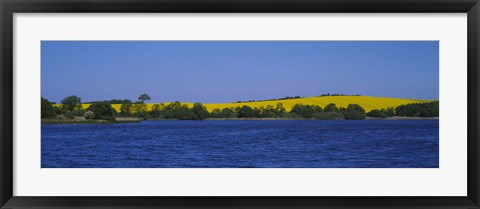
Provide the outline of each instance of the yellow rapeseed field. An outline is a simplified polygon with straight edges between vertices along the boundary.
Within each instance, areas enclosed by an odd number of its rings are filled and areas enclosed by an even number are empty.
[[[255,108],[265,107],[269,105],[275,107],[278,103],[282,103],[286,111],[290,111],[295,104],[314,105],[320,106],[322,108],[331,103],[337,104],[337,107],[346,107],[350,104],[357,104],[364,108],[368,112],[374,109],[379,109],[391,107],[396,107],[405,104],[424,102],[429,102],[433,100],[431,100],[402,99],[402,98],[373,97],[369,96],[324,96],[322,97],[309,97],[303,98],[282,100],[270,101],[245,102],[239,103],[232,103],[204,104],[204,105],[210,113],[215,108],[221,109],[226,108],[233,108],[245,105]],[[118,112],[120,111],[121,104],[112,104],[113,108]],[[153,105],[160,103],[149,103],[147,106],[148,110],[152,110]],[[190,107],[192,107],[194,103],[183,103],[181,104],[186,104]],[[83,104],[81,107],[86,108],[91,104]],[[168,105],[170,103],[168,102],[162,104]]]

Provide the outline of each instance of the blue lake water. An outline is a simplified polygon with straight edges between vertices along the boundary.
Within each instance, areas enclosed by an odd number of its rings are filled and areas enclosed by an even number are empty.
[[[205,121],[143,121],[139,123],[107,124],[42,124],[42,134],[41,149],[42,157],[41,162],[42,168],[249,168],[437,168],[439,164],[439,120],[369,120],[351,121],[347,120],[333,121],[309,120],[273,120],[269,121],[249,120],[234,120],[216,121],[209,120]]]

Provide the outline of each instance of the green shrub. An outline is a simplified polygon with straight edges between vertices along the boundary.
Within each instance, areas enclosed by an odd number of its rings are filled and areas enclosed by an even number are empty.
[[[88,119],[94,119],[95,117],[95,115],[93,111],[86,111],[84,115],[85,118]]]
[[[296,119],[300,119],[304,118],[302,117],[297,114],[293,112],[288,112],[290,113],[285,113],[284,116],[285,118]]]
[[[369,117],[381,118],[385,118],[389,117],[386,113],[380,110],[372,110],[366,114]]]
[[[88,110],[82,109],[77,109],[79,110],[75,110],[68,112],[67,111],[64,115],[66,118],[73,119],[76,117],[83,117],[85,113]]]
[[[341,120],[345,119],[345,117],[342,113],[338,112],[328,112],[327,115],[331,118],[335,120]]]
[[[345,119],[344,115],[342,113],[338,112],[316,112],[318,113],[314,113],[313,118],[319,120],[340,120]]]
[[[313,114],[313,118],[319,120],[329,120],[328,116],[327,115],[325,112],[318,112]]]

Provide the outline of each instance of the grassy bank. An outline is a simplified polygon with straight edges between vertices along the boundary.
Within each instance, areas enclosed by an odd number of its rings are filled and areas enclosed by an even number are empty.
[[[380,118],[370,117],[366,117],[366,120],[437,120],[440,118],[438,117],[409,117],[397,116],[393,116],[395,117]]]
[[[59,119],[55,118],[49,119],[41,119],[41,123],[44,124],[107,124],[126,123],[137,123],[142,121],[143,120],[139,118],[129,117],[127,118],[119,117],[112,121],[113,120],[88,120],[82,117],[75,117],[77,118],[69,119],[71,118],[63,119]]]
[[[282,118],[276,117],[278,118],[208,118],[205,120],[220,120],[218,121],[227,120],[260,120],[264,121],[271,120],[309,120],[311,119],[297,118]]]
[[[271,120],[321,120],[323,119],[318,119],[292,118],[207,118],[206,120],[254,120],[264,121]],[[366,117],[365,120],[437,120],[440,118],[436,117],[405,117],[395,116],[393,117],[382,118]],[[345,119],[336,119],[339,120],[347,120]]]

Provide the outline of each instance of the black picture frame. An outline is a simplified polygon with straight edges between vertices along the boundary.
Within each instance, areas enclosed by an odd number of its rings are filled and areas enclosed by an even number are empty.
[[[480,202],[479,189],[480,185],[479,176],[479,105],[479,72],[480,48],[479,35],[480,5],[478,0],[337,0],[172,0],[19,0],[0,0],[1,22],[0,62],[1,66],[0,105],[0,134],[0,205],[4,208],[314,208],[470,208],[479,208]],[[468,13],[468,22],[468,177],[468,195],[464,197],[313,197],[27,197],[13,196],[13,110],[13,29],[13,13],[127,13],[154,13],[158,12],[171,13],[201,12],[224,13],[281,13],[285,12],[300,13],[457,13]]]

